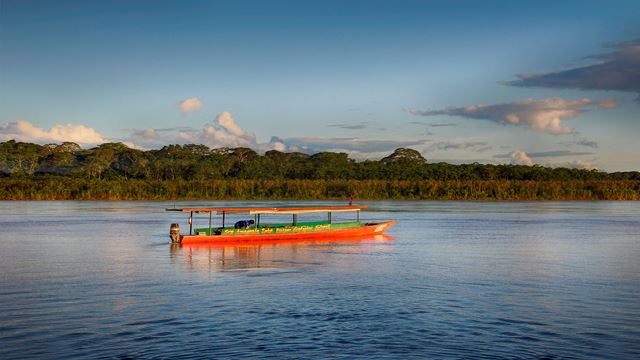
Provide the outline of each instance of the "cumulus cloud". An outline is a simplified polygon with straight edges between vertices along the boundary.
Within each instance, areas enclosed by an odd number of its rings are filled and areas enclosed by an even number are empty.
[[[238,125],[235,122],[231,113],[229,112],[221,112],[217,117],[215,121],[218,125],[229,133],[235,136],[242,137],[246,135],[245,131]]]
[[[261,150],[263,151],[274,150],[278,151],[283,152],[287,151],[287,147],[283,140],[279,137],[273,136],[269,142],[260,149]]]
[[[515,165],[521,165],[532,166],[538,162],[533,159],[540,157],[559,156],[582,155],[591,154],[589,153],[583,153],[555,151],[532,153],[528,153],[522,150],[515,150],[510,153],[503,155],[496,155],[495,158],[509,158],[511,163]],[[592,170],[598,168],[593,164],[592,160],[575,159],[567,162],[561,162],[543,163],[542,165],[550,167],[559,167],[581,169]]]
[[[351,137],[339,138],[315,137],[298,137],[284,138],[273,136],[269,142],[263,143],[258,142],[254,133],[247,132],[236,122],[230,112],[222,112],[212,122],[207,124],[201,129],[188,128],[184,127],[163,129],[128,129],[129,135],[123,140],[140,148],[157,148],[169,144],[203,144],[211,148],[230,147],[248,147],[261,152],[270,150],[287,151],[297,151],[309,153],[315,153],[325,151],[336,151],[347,152],[354,158],[361,159],[382,157],[388,155],[388,152],[400,147],[413,147],[426,144],[427,140],[370,140]]]
[[[591,155],[594,153],[590,152],[578,152],[566,150],[554,150],[552,151],[532,152],[528,152],[527,155],[532,158],[539,158],[558,157],[576,156]],[[497,158],[511,158],[513,153],[514,152],[506,154],[498,154],[493,157]],[[521,150],[516,150],[519,151]]]
[[[589,64],[555,72],[527,74],[517,74],[518,80],[502,82],[504,84],[512,86],[591,90],[615,90],[640,94],[640,38],[629,41],[614,43],[606,45],[614,50],[607,53],[591,56],[595,63]],[[636,100],[640,102],[640,95]]]
[[[522,165],[531,166],[534,164],[533,160],[529,157],[527,153],[521,150],[514,150],[514,151],[510,153],[510,155],[511,163],[517,165]]]
[[[567,166],[566,167],[578,169],[593,170],[598,168],[594,165],[594,164],[589,161],[583,160],[574,160],[565,165]]]
[[[485,105],[481,104],[458,107],[449,107],[438,110],[409,110],[410,114],[421,116],[433,116],[440,115],[457,116],[466,118],[492,121],[504,125],[525,126],[532,129],[555,135],[568,134],[573,133],[575,129],[563,126],[562,121],[572,119],[594,107],[609,108],[615,103],[609,100],[599,101],[588,99],[567,100],[562,98],[549,98],[539,100],[529,99],[516,101],[509,103]]]
[[[143,148],[152,148],[169,144],[186,144],[190,143],[203,144],[213,148],[226,147],[245,147],[258,148],[255,134],[244,131],[234,120],[232,114],[228,112],[221,112],[213,122],[207,124],[200,130],[187,127],[183,127],[164,129],[154,129],[150,128],[140,130],[136,129],[130,130],[130,135],[124,140]]]
[[[198,97],[194,97],[183,100],[176,104],[176,108],[180,110],[181,112],[185,113],[189,113],[199,111],[203,108],[204,104]]]
[[[28,142],[39,143],[66,142],[64,141],[74,142],[83,146],[94,145],[106,142],[106,139],[94,129],[80,124],[57,124],[46,130],[42,128],[34,126],[31,122],[23,120],[13,121],[0,126],[0,141],[14,140]]]

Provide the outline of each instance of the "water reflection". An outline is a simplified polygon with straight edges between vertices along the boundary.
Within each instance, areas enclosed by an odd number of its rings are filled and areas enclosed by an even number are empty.
[[[286,243],[230,243],[221,245],[169,247],[167,214],[162,210],[174,203],[144,202],[0,202],[0,359],[51,358],[274,358],[285,354],[292,358],[549,358],[640,359],[640,208],[637,202],[494,202],[370,202],[370,220],[396,218],[399,224],[389,231],[398,238],[378,238]],[[266,202],[216,203],[217,206],[260,206]],[[175,205],[180,207],[205,205],[185,202]]]
[[[318,256],[319,252],[327,256],[343,253],[352,254],[383,250],[385,245],[393,242],[395,238],[388,235],[376,235],[356,238],[317,240],[302,240],[247,242],[232,242],[220,244],[188,244],[184,245],[172,244],[170,248],[171,257],[176,263],[184,265],[190,270],[213,272],[270,269],[283,269],[319,265],[322,258]]]

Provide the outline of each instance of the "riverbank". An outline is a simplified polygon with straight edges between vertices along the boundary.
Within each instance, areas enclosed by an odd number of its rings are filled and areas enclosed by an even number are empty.
[[[578,180],[556,181],[506,180],[422,180],[416,181],[400,180],[203,180],[156,181],[152,180],[106,180],[66,178],[62,179],[28,179],[6,178],[0,180],[0,200],[189,200],[198,199],[221,200],[322,200],[347,199],[351,193],[357,200],[640,200],[640,180]]]

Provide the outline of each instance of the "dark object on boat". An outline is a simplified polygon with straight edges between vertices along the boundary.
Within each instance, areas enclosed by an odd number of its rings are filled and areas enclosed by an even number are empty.
[[[254,220],[241,220],[237,222],[236,222],[234,226],[235,229],[245,229],[250,227],[255,223]]]

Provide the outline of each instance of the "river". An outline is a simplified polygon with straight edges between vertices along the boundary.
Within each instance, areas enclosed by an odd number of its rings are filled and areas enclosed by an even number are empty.
[[[362,202],[370,208],[361,217],[372,220],[393,219],[399,221],[385,237],[335,242],[313,242],[280,244],[179,247],[169,245],[169,223],[178,222],[186,229],[186,215],[163,210],[175,206],[260,206],[282,204],[273,202],[0,202],[0,359],[49,358],[347,358],[599,358],[640,359],[640,202],[452,202],[396,201]],[[208,217],[194,219],[205,227]],[[330,205],[336,202],[299,202]]]

